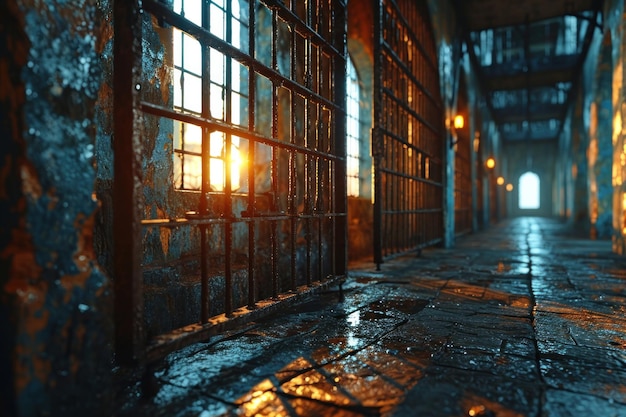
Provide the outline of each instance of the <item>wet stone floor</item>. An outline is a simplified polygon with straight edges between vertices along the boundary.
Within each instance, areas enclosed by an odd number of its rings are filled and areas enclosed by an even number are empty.
[[[287,311],[169,355],[155,369],[154,378],[146,384],[151,396],[140,396],[139,384],[124,390],[118,416],[411,416],[626,416],[626,258],[611,253],[610,241],[594,241],[573,236],[558,220],[535,218],[510,219],[479,233],[460,238],[454,249],[427,249],[419,256],[399,258],[384,264],[378,272],[372,264],[353,265],[344,287],[345,300],[339,301],[336,291],[321,294]]]

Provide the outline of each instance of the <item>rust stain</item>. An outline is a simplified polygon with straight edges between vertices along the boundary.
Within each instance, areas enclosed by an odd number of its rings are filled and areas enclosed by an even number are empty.
[[[36,172],[34,168],[31,164],[23,163],[20,167],[20,171],[22,182],[22,188],[24,195],[29,197],[35,200],[39,199],[42,195],[42,188],[37,176]]]
[[[152,207],[151,205],[146,204],[144,207],[144,216],[145,218],[149,218],[151,217]]]
[[[51,369],[50,362],[40,354],[46,350],[42,348],[42,343],[37,341],[38,334],[49,325],[50,312],[45,309],[45,295],[48,289],[46,282],[40,282],[39,285],[30,285],[15,292],[19,300],[16,304],[21,310],[18,315],[20,319],[18,323],[18,334],[27,339],[22,343],[18,343],[15,347],[16,360],[15,365],[15,379],[17,392],[20,392],[34,379],[44,383],[48,380]]]
[[[98,92],[98,97],[97,101],[100,106],[104,109],[109,109],[112,113],[113,94],[113,90],[110,85],[106,83],[102,83]]]
[[[41,274],[41,268],[36,261],[31,236],[25,231],[25,224],[20,224],[12,230],[12,236],[11,243],[0,253],[0,257],[6,259],[10,259],[10,266],[9,279],[5,285],[4,290],[9,294],[16,294],[21,291],[27,291],[30,284],[35,282]],[[21,223],[25,221],[21,219]]]
[[[153,164],[149,164],[144,171],[144,184],[149,187],[152,188],[154,187],[154,180],[155,168]]]
[[[74,228],[78,231],[77,238],[77,248],[73,255],[73,259],[79,271],[84,272],[90,272],[92,268],[92,260],[95,259],[95,254],[93,248],[93,234],[95,219],[95,212],[88,216],[82,213],[78,214],[74,222]]]
[[[72,295],[72,289],[75,287],[84,288],[86,283],[91,275],[91,271],[84,271],[77,274],[71,275],[66,275],[60,278],[60,282],[63,287],[66,291],[63,302],[67,304],[71,301]]]
[[[171,229],[166,227],[160,227],[160,239],[163,252],[166,257],[169,251],[169,246],[171,234]],[[159,207],[157,207],[158,218],[168,218],[167,214],[164,210]]]
[[[49,202],[47,207],[50,211],[54,210],[59,200],[59,199],[55,194],[56,190],[53,186],[47,193],[48,199],[49,197]]]
[[[157,34],[165,51],[162,65],[155,70],[155,76],[158,80],[160,84],[160,88],[163,104],[169,103],[170,97],[170,87],[172,83],[173,53],[173,31],[169,28],[163,28],[159,26],[157,19],[153,15],[152,24],[154,30]]]
[[[27,291],[27,290],[32,279],[39,276],[41,272],[41,267],[36,262],[34,253],[26,251],[20,251],[12,254],[11,259],[11,266],[10,279],[5,285],[5,292],[12,294]],[[9,251],[12,248],[8,248]]]
[[[106,46],[113,38],[113,25],[111,21],[111,17],[107,15],[103,20],[101,24],[100,28],[98,32],[99,34],[96,44],[96,51],[99,55],[103,52]]]

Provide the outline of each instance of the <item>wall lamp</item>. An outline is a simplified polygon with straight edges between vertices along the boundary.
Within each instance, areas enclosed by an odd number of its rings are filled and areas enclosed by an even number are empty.
[[[457,132],[455,131],[462,129],[464,126],[464,117],[460,114],[455,116],[452,122],[452,127],[455,133]],[[454,137],[453,137],[450,142],[450,148],[452,149],[458,142],[458,138]]]
[[[505,181],[504,177],[500,176],[496,179],[498,185],[504,185]]]
[[[454,117],[453,124],[453,125],[456,130],[461,129],[464,127],[464,119],[462,115],[457,115]]]
[[[487,168],[491,170],[496,167],[496,162],[494,158],[493,157],[489,157],[485,163]]]

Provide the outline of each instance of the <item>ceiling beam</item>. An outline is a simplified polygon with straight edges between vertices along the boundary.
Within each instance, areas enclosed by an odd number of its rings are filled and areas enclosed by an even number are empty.
[[[573,81],[576,72],[571,68],[562,70],[546,71],[539,72],[535,71],[529,74],[520,73],[502,76],[490,76],[487,70],[485,73],[486,77],[486,88],[493,91],[510,90],[518,90],[522,86],[533,88],[554,86],[560,83],[567,83]]]
[[[502,27],[524,25],[528,22],[532,23],[556,17],[575,14],[594,9],[595,0],[530,0],[511,2],[499,0],[463,0],[464,12],[467,17],[467,30],[472,31],[477,31]]]
[[[564,105],[555,105],[550,107],[546,106],[545,110],[538,111],[538,110],[531,108],[530,112],[530,116],[527,115],[524,107],[523,109],[518,106],[514,108],[508,108],[495,111],[499,122],[504,123],[520,123],[526,121],[530,123],[553,120],[554,119],[560,120],[563,113]]]

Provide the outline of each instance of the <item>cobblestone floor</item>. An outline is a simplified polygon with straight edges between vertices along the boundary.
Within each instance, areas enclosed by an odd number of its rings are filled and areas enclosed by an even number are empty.
[[[502,222],[488,230],[459,239],[455,249],[427,249],[418,257],[403,257],[384,264],[378,272],[372,264],[354,265],[344,286],[345,300],[339,301],[336,292],[324,293],[279,315],[169,355],[156,369],[151,398],[139,397],[138,385],[121,394],[120,416],[532,416],[626,416],[626,258],[611,253],[610,242],[577,238],[557,219],[521,218]]]

